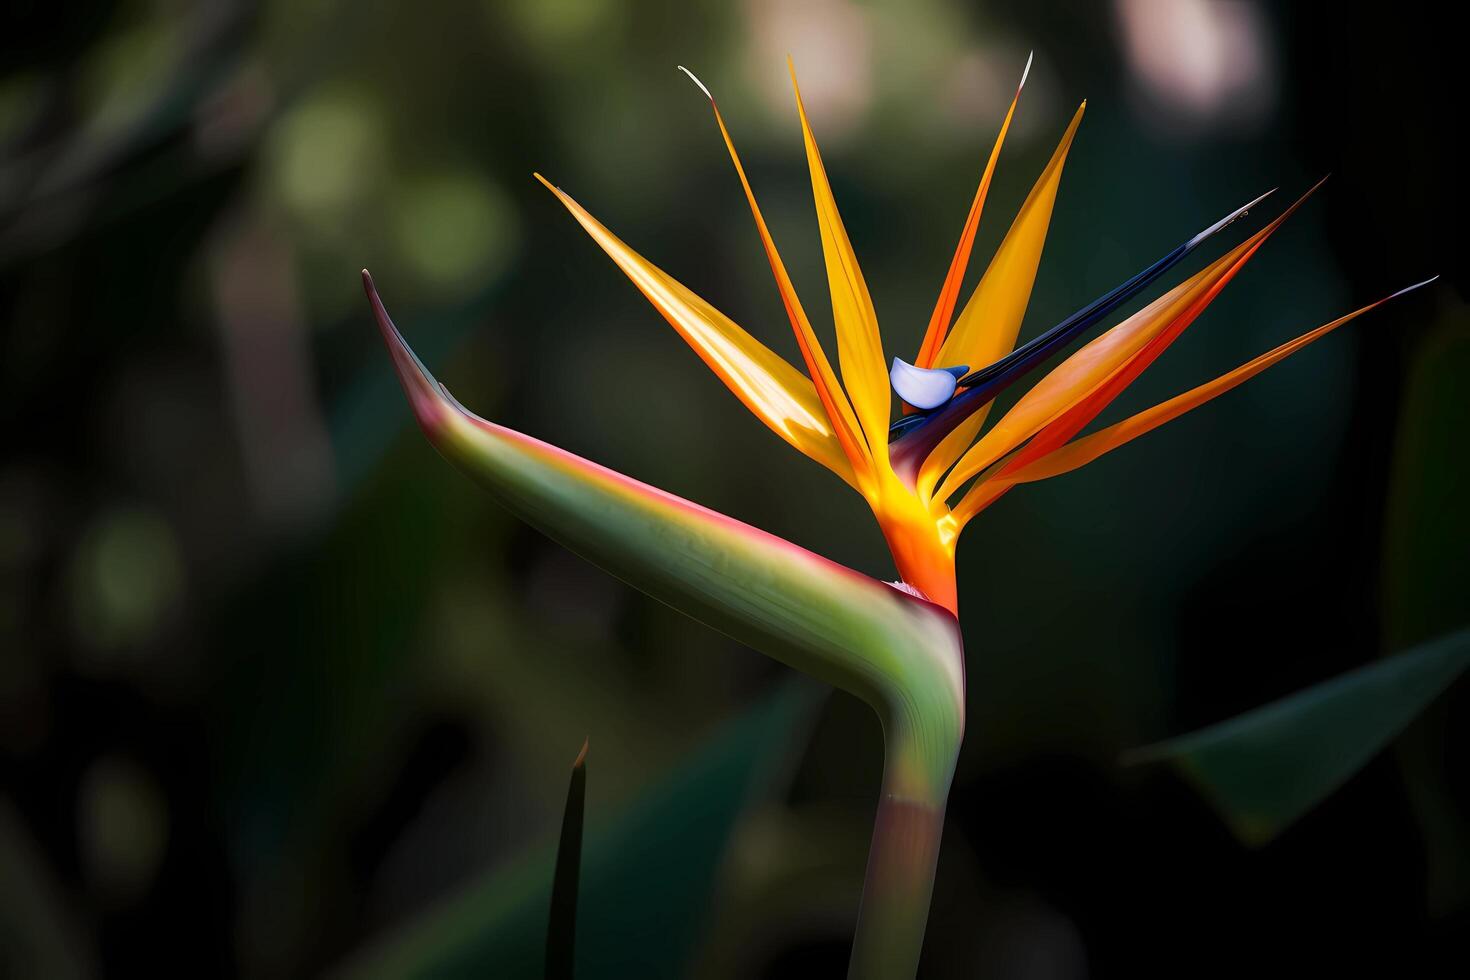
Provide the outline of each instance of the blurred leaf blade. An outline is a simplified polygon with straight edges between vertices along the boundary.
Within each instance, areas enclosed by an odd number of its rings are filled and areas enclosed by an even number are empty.
[[[1253,846],[1267,843],[1340,786],[1401,731],[1470,664],[1470,628],[1340,676],[1215,725],[1125,754],[1124,763],[1169,762],[1218,809],[1240,840]]]
[[[572,767],[555,866],[547,935],[545,976],[550,980],[570,980],[575,974],[575,949],[577,906],[583,838],[586,786],[586,760],[589,744],[586,740]]]
[[[818,702],[820,689],[800,679],[787,685],[723,726],[667,778],[649,789],[617,818],[595,832],[584,848],[577,961],[581,977],[680,977],[695,941],[724,848],[743,803],[800,740],[800,731]],[[489,873],[384,942],[362,950],[337,975],[356,978],[476,975],[536,976],[542,964],[541,924],[549,902],[553,855],[548,847]]]
[[[1470,511],[1461,505],[1468,487],[1460,465],[1465,428],[1470,425],[1470,402],[1464,397],[1464,379],[1470,376],[1470,329],[1451,314],[1421,343],[1408,373],[1395,436],[1394,462],[1384,523],[1383,612],[1386,647],[1392,649],[1422,641],[1456,627],[1463,618],[1465,604],[1463,583],[1470,574]]]
[[[1382,622],[1385,647],[1400,648],[1450,629],[1464,618],[1466,581],[1470,576],[1470,511],[1460,504],[1469,488],[1463,465],[1463,434],[1470,425],[1470,403],[1463,395],[1464,378],[1470,377],[1470,326],[1456,310],[1443,310],[1436,326],[1415,348],[1399,406],[1383,531]],[[1427,861],[1429,906],[1440,916],[1462,907],[1470,896],[1470,841],[1465,840],[1466,802],[1453,790],[1451,767],[1440,746],[1449,733],[1452,702],[1447,698],[1435,705],[1395,747],[1423,837]]]

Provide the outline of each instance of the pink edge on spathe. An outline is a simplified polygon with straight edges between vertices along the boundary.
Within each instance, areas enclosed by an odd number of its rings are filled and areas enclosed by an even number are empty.
[[[440,393],[440,385],[407,344],[388,313],[379,295],[370,272],[364,268],[361,272],[364,289],[373,310],[380,332],[394,365],[395,370],[416,418],[427,435],[433,438],[438,436],[450,418],[446,413],[449,409]]]
[[[795,560],[819,563],[828,573],[836,573],[874,585],[890,585],[761,529],[628,476],[553,445],[478,416],[460,403],[427,369],[405,341],[380,298],[371,274],[362,269],[362,282],[399,379],[423,431],[437,445],[448,436],[454,423],[469,423],[542,458],[549,465],[646,501],[676,508],[697,521],[712,523],[787,553]],[[946,608],[930,601],[912,587],[892,590],[954,618]]]

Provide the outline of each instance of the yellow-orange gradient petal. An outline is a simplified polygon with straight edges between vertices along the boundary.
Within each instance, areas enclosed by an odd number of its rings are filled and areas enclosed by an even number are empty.
[[[1053,155],[1033,187],[982,278],[939,351],[934,366],[966,364],[978,369],[992,363],[1013,350],[1034,283],[1066,159],[1086,107],[1085,100],[1078,108]],[[928,498],[938,480],[971,443],[989,415],[989,405],[974,413],[941,441],[921,467],[917,483],[921,495]]]
[[[791,65],[791,73],[804,139],[830,290],[842,379],[867,439],[873,461],[880,470],[888,469],[887,441],[891,402],[888,374],[876,315],[870,297],[836,205]]]
[[[546,185],[691,347],[749,410],[792,446],[827,467],[855,488],[859,484],[847,455],[837,439],[816,389],[808,378],[689,289],[632,250],[565,193],[537,174],[537,179]]]
[[[1227,392],[1350,321],[1403,294],[1435,280],[1431,279],[1395,293],[1306,333],[1208,382],[1113,425],[1065,445],[1033,461],[997,478],[997,483],[1017,484],[1045,479],[1074,470]]]
[[[1093,340],[1054,369],[1020,399],[1006,415],[969,450],[942,483],[938,496],[948,498],[963,484],[1048,425],[1105,388],[1137,358],[1153,359],[1161,347],[1150,345],[1159,338],[1165,346],[1206,307],[1274,231],[1316,190],[1315,186],[1274,221],[1215,262],[1138,313]],[[963,506],[966,513],[974,513],[973,504]],[[1109,399],[1118,391],[1109,389],[1104,396]],[[971,493],[984,496],[977,486]]]
[[[980,218],[1001,150],[1031,66],[1029,55],[1021,80],[1005,116],[985,167],[953,257],[915,362],[916,367],[936,368],[935,360],[947,334],[972,249]],[[912,409],[906,405],[903,409],[907,415]]]
[[[867,445],[852,408],[806,315],[760,210],[743,166],[713,95],[705,85],[688,69],[678,66],[707,97],[731,159],[741,183],[785,308],[810,377],[838,441],[862,484],[867,484],[872,465]]]

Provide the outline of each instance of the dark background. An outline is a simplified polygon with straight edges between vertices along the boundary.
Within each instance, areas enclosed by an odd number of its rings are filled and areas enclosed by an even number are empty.
[[[878,575],[891,576],[886,550],[861,500],[750,420],[529,174],[541,170],[638,249],[786,355],[796,356],[741,196],[702,98],[672,66],[689,64],[717,94],[814,322],[827,323],[818,244],[783,55],[793,53],[838,199],[879,309],[889,353],[912,354],[1026,51],[1037,59],[982,222],[976,257],[989,255],[1081,98],[1090,104],[1067,168],[1024,334],[1037,332],[1269,186],[1292,198],[1326,171],[1334,177],[1123,400],[1128,412],[1205,380],[1307,329],[1437,272],[1442,281],[1354,323],[1244,387],[1081,472],[1011,493],[970,527],[959,557],[971,700],[922,971],[929,977],[1320,975],[1349,968],[1390,976],[1464,976],[1467,865],[1464,684],[1327,802],[1267,847],[1248,850],[1189,788],[1165,772],[1119,768],[1119,751],[1223,718],[1466,623],[1469,352],[1458,139],[1465,111],[1458,37],[1428,4],[807,2],[131,3],[10,1],[0,33],[0,975],[296,975],[331,969],[556,835],[569,762],[590,735],[589,833],[637,802],[725,725],[786,683],[786,671],[612,581],[514,522],[439,458],[412,427],[361,298],[357,269],[371,267],[400,324],[436,372],[475,410]],[[644,969],[714,977],[842,974],[880,765],[878,728],[857,702],[832,694],[741,804],[693,910],[687,948]]]

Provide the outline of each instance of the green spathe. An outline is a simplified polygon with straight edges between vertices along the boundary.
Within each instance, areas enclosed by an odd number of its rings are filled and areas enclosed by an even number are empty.
[[[959,623],[948,609],[829,560],[785,540],[474,415],[457,402],[407,347],[364,271],[364,285],[399,378],[421,428],[439,451],[523,520],[615,576],[680,611],[784,663],[853,694],[874,708],[883,727],[885,750],[883,785],[850,976],[901,977],[916,971],[929,906],[944,810],[964,729],[964,665]]]

